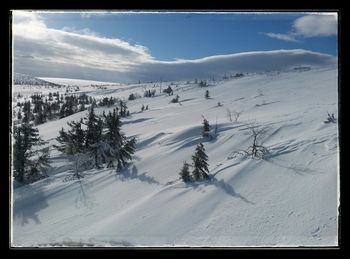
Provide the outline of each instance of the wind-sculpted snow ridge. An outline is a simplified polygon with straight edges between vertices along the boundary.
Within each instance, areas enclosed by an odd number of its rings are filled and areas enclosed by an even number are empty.
[[[132,116],[123,119],[122,131],[128,136],[135,136],[138,142],[131,167],[118,173],[113,168],[91,169],[84,171],[84,179],[67,180],[73,171],[70,161],[57,151],[52,150],[49,177],[29,185],[16,187],[13,191],[13,231],[12,242],[13,246],[74,247],[125,247],[164,246],[168,247],[255,246],[338,246],[338,204],[339,176],[338,167],[339,143],[337,123],[324,123],[328,113],[334,113],[338,119],[337,68],[319,68],[302,71],[294,70],[285,73],[249,74],[237,79],[227,80],[202,88],[195,84],[178,83],[178,87],[172,86],[175,95],[170,96],[159,92],[160,83],[156,83],[157,95],[152,98],[140,98],[126,102]],[[185,184],[179,178],[179,173],[184,161],[192,165],[192,156],[198,143],[203,143],[208,157],[210,180]],[[65,122],[80,120],[87,112],[80,112],[62,119],[48,122],[37,126],[43,139],[49,141],[49,145],[58,144],[55,140],[61,127],[67,127]],[[252,144],[251,127],[265,128],[261,142],[270,152],[261,159],[243,155]],[[132,91],[143,96],[143,92],[154,87],[153,83],[139,86],[134,85],[121,90],[107,92],[113,97],[126,99]],[[209,138],[202,137],[203,117],[209,121],[210,127]],[[241,112],[237,121],[229,119],[227,108],[232,112]],[[96,114],[111,111],[113,107],[97,107]],[[180,96],[180,103],[169,103],[176,95]],[[205,90],[210,92],[210,99],[204,99]],[[149,105],[149,110],[140,111],[142,105]],[[171,84],[162,82],[162,89]]]

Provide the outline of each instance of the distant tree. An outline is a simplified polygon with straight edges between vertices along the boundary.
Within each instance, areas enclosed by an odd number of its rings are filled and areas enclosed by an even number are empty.
[[[79,111],[84,111],[86,109],[85,106],[84,102],[82,102],[80,106]]]
[[[208,86],[206,81],[205,80],[203,81],[201,80],[199,84],[200,87],[204,87]]]
[[[136,98],[134,94],[132,93],[131,93],[128,98],[128,100],[135,100]]]
[[[145,108],[144,105],[142,105],[141,110],[142,111],[144,111]]]
[[[148,110],[149,109],[148,104],[145,108],[145,110]]]
[[[167,88],[163,90],[163,92],[168,94],[169,96],[172,95],[173,95],[173,91],[171,87],[172,86],[168,86]]]
[[[144,96],[145,97],[154,97],[156,92],[156,91],[154,88],[152,91],[150,90],[145,91]]]
[[[194,180],[196,181],[204,179],[209,179],[209,174],[208,176],[209,171],[208,166],[207,160],[208,162],[208,157],[205,152],[205,149],[202,143],[201,143],[197,145],[195,153],[192,157],[194,169],[192,173],[193,173]]]
[[[191,174],[189,170],[189,164],[185,161],[181,170],[179,174],[180,176],[180,180],[181,178],[184,182],[188,183],[186,182],[191,182],[192,178],[191,179]]]

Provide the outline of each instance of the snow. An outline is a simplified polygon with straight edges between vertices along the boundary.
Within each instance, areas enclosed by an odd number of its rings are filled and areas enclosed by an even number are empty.
[[[217,82],[206,88],[180,82],[173,86],[174,97],[159,93],[159,83],[117,87],[113,86],[88,92],[94,97],[111,96],[126,99],[130,93],[137,93],[143,96],[143,90],[155,88],[158,96],[151,98],[142,98],[127,102],[131,117],[123,119],[122,131],[128,136],[137,136],[138,142],[132,166],[118,176],[113,169],[89,170],[81,181],[64,181],[70,173],[69,161],[56,150],[51,153],[51,164],[50,177],[29,185],[15,188],[13,194],[12,245],[19,246],[241,246],[336,246],[338,242],[339,173],[338,168],[338,124],[322,122],[327,118],[327,112],[332,113],[338,118],[338,72],[336,68],[322,67],[304,71],[297,71],[251,74],[238,79]],[[184,161],[190,162],[196,146],[200,141],[204,144],[209,160],[210,175],[214,177],[211,182],[188,184],[181,182],[178,174]],[[246,158],[233,152],[246,149],[251,143],[248,126],[252,124],[268,129],[263,143],[270,151],[269,157],[263,160]],[[50,145],[57,144],[55,140],[61,127],[67,127],[66,122],[86,116],[86,111],[77,113],[65,118],[48,122],[38,126],[40,134]],[[203,116],[210,122],[213,138],[209,140],[201,138]],[[227,107],[232,111],[243,111],[237,122],[229,122],[226,113]],[[169,103],[178,93],[181,103]],[[104,107],[96,109],[97,113],[114,109]],[[140,112],[142,104],[149,106],[149,110]],[[203,95],[209,90],[211,98],[207,100]],[[170,84],[162,82],[162,90]],[[213,132],[217,122],[217,136]],[[219,100],[224,106],[217,107]]]
[[[62,78],[44,77],[39,77],[40,79],[53,83],[63,85],[85,86],[98,85],[121,85],[116,83],[110,82],[105,82],[90,80],[74,79],[66,78]]]

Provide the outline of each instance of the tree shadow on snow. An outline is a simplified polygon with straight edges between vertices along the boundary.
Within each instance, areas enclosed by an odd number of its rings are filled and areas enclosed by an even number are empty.
[[[126,168],[120,172],[116,174],[117,179],[124,181],[128,180],[137,179],[143,182],[145,182],[149,184],[160,184],[156,179],[155,181],[154,177],[150,176],[147,175],[147,172],[144,172],[140,174],[139,173],[137,168],[134,164],[131,169],[130,171],[130,168]]]
[[[41,190],[34,187],[29,184],[14,191],[12,204],[13,208],[13,220],[17,222],[22,225],[28,224],[30,220],[37,224],[41,224],[38,213],[40,210],[45,209],[48,205],[46,198],[44,194]]]
[[[296,174],[300,175],[311,174],[315,174],[322,173],[311,169],[299,164],[286,165],[283,160],[279,159],[278,160],[275,156],[274,158],[265,159],[262,161],[264,161],[279,167],[282,168],[290,170]],[[283,163],[277,162],[275,161],[279,161],[283,162]]]
[[[205,180],[201,182],[197,182],[187,183],[185,184],[189,187],[193,187],[196,188],[203,184],[207,186],[208,185],[213,185],[218,188],[225,192],[227,194],[235,198],[238,198],[245,202],[249,204],[255,205],[255,203],[249,200],[240,194],[235,191],[233,187],[222,179],[220,181],[215,178],[214,176],[210,176],[210,180]]]
[[[84,207],[89,208],[93,207],[94,204],[92,196],[91,196],[89,191],[88,190],[90,186],[91,188],[91,183],[87,183],[82,179],[78,179],[76,183],[79,185],[77,195],[75,199],[75,204],[76,208],[79,208]]]
[[[219,181],[214,177],[207,183],[210,184],[211,184],[222,190],[227,194],[233,197],[238,198],[247,203],[250,204],[254,205],[255,203],[249,200],[240,194],[235,191],[233,187],[222,179]]]

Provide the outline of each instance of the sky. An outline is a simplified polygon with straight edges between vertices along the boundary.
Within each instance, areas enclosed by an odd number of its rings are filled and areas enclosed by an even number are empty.
[[[211,68],[215,65],[202,66],[215,60],[216,68],[223,67],[219,60],[226,60],[222,63],[227,65],[228,59],[232,60],[243,53],[271,51],[274,53],[279,50],[301,50],[333,57],[337,57],[337,13],[313,13],[289,12],[279,13],[207,12],[203,13],[193,12],[155,12],[151,13],[131,12],[43,12],[13,11],[13,52],[15,72],[44,77],[60,77],[109,81],[123,81],[156,80],[163,77],[170,79],[170,70],[181,68],[179,72],[194,76],[204,76],[203,70]],[[188,73],[189,65],[196,63],[195,73]]]

